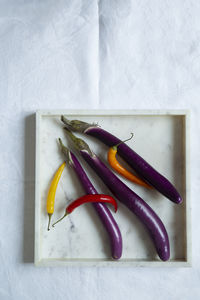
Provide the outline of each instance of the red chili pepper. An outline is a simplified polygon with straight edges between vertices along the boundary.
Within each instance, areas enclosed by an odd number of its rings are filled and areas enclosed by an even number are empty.
[[[115,213],[117,210],[117,204],[116,200],[112,197],[108,195],[100,194],[90,194],[81,197],[75,200],[70,204],[66,207],[66,211],[63,217],[61,218],[52,225],[54,228],[54,225],[60,221],[69,214],[77,207],[83,204],[90,202],[96,202],[109,203],[113,205],[115,209]]]

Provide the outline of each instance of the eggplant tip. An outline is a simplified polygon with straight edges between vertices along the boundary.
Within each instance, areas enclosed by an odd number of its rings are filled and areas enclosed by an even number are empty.
[[[120,256],[114,255],[112,258],[115,260],[119,260],[121,256],[120,254]]]
[[[179,204],[183,202],[183,200],[181,196],[180,195],[177,199],[176,203]]]

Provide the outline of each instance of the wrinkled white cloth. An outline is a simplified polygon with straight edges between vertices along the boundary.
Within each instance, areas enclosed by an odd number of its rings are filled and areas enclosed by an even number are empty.
[[[154,1],[140,0],[73,0],[42,0],[0,0],[0,155],[0,190],[1,198],[0,221],[0,299],[68,299],[72,300],[87,299],[168,299],[172,300],[185,299],[199,299],[200,253],[199,233],[200,229],[199,217],[200,203],[198,197],[200,193],[199,176],[200,157],[199,153],[200,109],[200,2],[195,0]],[[193,242],[193,267],[188,269],[167,268],[37,268],[33,266],[34,228],[34,119],[32,115],[39,109],[71,109],[105,108],[142,109],[191,109],[191,187]]]

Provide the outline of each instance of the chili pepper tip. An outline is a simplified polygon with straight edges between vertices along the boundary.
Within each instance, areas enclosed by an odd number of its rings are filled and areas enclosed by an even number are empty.
[[[49,226],[50,228],[50,223],[52,215],[53,214],[48,213],[49,221],[48,222],[48,226],[47,230],[49,231],[50,230]]]

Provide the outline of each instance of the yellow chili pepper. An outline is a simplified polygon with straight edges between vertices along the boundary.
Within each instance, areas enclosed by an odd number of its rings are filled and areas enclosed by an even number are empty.
[[[55,174],[50,186],[48,193],[46,207],[49,218],[48,225],[48,230],[50,230],[49,228],[52,215],[54,211],[55,196],[57,188],[57,186],[61,176],[66,164],[66,162],[63,162],[58,169]]]

